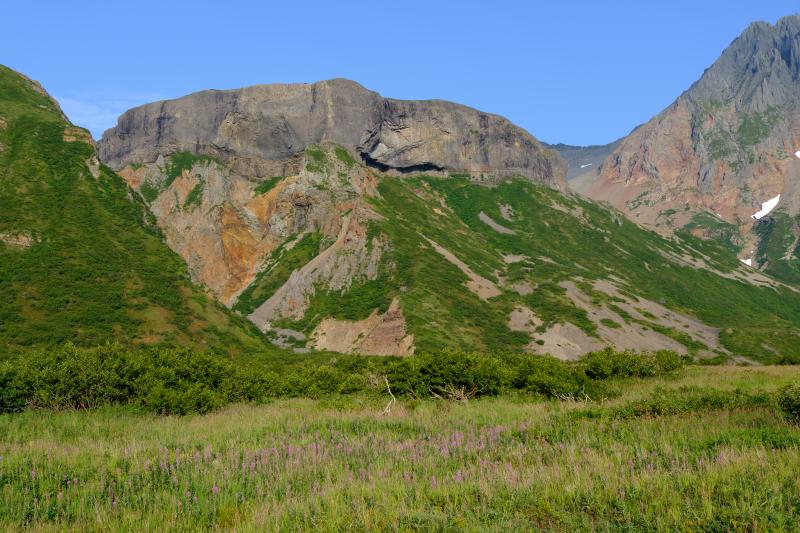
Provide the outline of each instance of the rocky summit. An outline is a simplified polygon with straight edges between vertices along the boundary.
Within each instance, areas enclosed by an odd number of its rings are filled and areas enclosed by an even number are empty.
[[[441,100],[409,101],[384,98],[354,82],[341,78],[310,84],[285,84],[263,85],[228,91],[204,91],[174,100],[153,103],[130,110],[120,117],[118,125],[105,133],[99,147],[101,158],[112,167],[119,169],[132,162],[148,163],[175,152],[190,151],[217,157],[238,173],[261,178],[290,174],[296,167],[296,157],[311,145],[327,142],[339,144],[368,166],[384,172],[466,173],[476,177],[524,176],[555,187],[564,188],[565,165],[556,153],[546,149],[531,135],[502,117]]]
[[[800,15],[780,19],[774,26],[763,22],[752,23],[722,54],[698,81],[665,110],[627,137],[605,160],[584,190],[592,198],[608,202],[629,214],[639,223],[666,234],[684,228],[704,238],[718,239],[735,249],[743,261],[786,279],[798,280],[798,242],[796,237],[800,232],[800,22]],[[762,214],[762,204],[777,200],[775,210]]]

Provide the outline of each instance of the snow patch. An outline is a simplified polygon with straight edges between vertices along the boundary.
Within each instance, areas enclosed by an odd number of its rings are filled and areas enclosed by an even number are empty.
[[[588,163],[590,164],[584,164],[579,167],[582,169],[592,166],[592,163]],[[797,153],[800,154],[800,151]],[[800,157],[800,155],[797,156]]]
[[[779,193],[777,196],[761,204],[761,210],[751,216],[757,220],[762,218],[768,214],[776,207],[780,200],[781,195]]]

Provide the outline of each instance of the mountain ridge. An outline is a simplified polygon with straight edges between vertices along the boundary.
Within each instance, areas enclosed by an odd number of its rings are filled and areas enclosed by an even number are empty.
[[[100,156],[114,168],[119,168],[123,160],[155,161],[158,152],[188,150],[205,151],[224,160],[228,151],[235,148],[226,144],[226,138],[235,137],[242,145],[235,147],[239,159],[249,157],[247,172],[266,176],[285,172],[291,158],[313,144],[332,142],[343,146],[369,166],[385,172],[465,172],[477,176],[524,175],[564,190],[564,165],[557,153],[546,150],[531,134],[502,117],[444,100],[401,100],[385,98],[353,81],[336,78],[309,84],[268,84],[228,90],[200,91],[177,99],[161,101],[131,109],[120,117],[117,126],[105,132],[99,144]],[[265,124],[270,124],[271,131],[259,130]]]
[[[187,261],[196,282],[212,287],[231,287],[214,293],[222,302],[250,318],[276,345],[302,352],[311,349],[387,355],[446,349],[489,351],[526,351],[571,359],[608,345],[639,350],[666,349],[706,357],[724,356],[763,361],[796,356],[793,342],[800,319],[793,314],[791,302],[800,301],[797,291],[741,265],[730,251],[683,234],[671,241],[636,226],[617,211],[522,177],[501,179],[488,186],[465,176],[390,175],[366,166],[340,145],[324,144],[305,148],[290,175],[261,179],[201,154],[181,153],[162,155],[153,163],[129,162],[118,172],[152,209],[169,245]],[[717,300],[722,290],[743,314],[734,321]],[[248,269],[233,277],[227,271],[244,266]]]

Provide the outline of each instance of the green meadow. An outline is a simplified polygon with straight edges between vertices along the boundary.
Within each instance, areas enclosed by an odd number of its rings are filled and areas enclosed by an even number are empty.
[[[795,530],[800,519],[800,428],[783,416],[776,399],[781,388],[800,377],[798,367],[690,366],[656,376],[609,378],[609,396],[592,399],[575,394],[550,399],[534,394],[512,393],[459,400],[401,395],[387,409],[388,393],[329,394],[316,399],[279,398],[259,403],[236,403],[207,414],[163,417],[120,405],[86,410],[36,410],[0,415],[0,528],[9,531],[155,531],[220,530],[255,531],[512,531],[516,530],[733,531]]]

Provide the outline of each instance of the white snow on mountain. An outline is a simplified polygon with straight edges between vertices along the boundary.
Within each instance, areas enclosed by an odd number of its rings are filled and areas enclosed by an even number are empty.
[[[771,212],[778,204],[780,200],[780,194],[775,197],[761,204],[761,210],[751,216],[757,220],[762,218]]]

